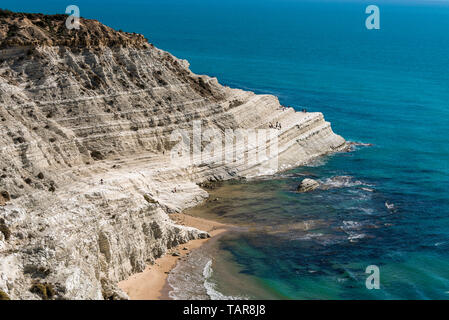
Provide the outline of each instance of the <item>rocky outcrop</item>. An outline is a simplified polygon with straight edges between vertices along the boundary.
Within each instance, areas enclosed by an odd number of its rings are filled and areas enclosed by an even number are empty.
[[[303,193],[315,190],[316,189],[319,187],[319,183],[316,181],[315,180],[306,178],[307,179],[303,179],[297,189],[298,192]]]
[[[114,299],[127,297],[114,284],[139,271],[170,248],[193,239],[207,237],[206,233],[196,229],[177,225],[168,216],[202,202],[209,194],[198,186],[213,181],[269,174],[303,164],[313,158],[345,148],[345,140],[334,133],[321,113],[299,113],[279,105],[278,98],[221,86],[215,78],[193,74],[188,68],[188,63],[148,44],[142,36],[115,31],[95,21],[82,19],[80,30],[64,31],[64,16],[17,14],[1,12],[0,17],[0,190],[5,190],[11,198],[0,207],[0,217],[9,237],[0,232],[0,289],[13,299],[42,299],[33,287],[37,283],[52,287],[52,299]],[[222,145],[220,140],[197,139],[191,132],[195,126],[224,137],[228,131],[245,129],[244,138],[259,130],[267,130],[274,135],[264,141],[263,152],[276,145],[275,152],[254,156],[260,144],[250,139],[243,143],[236,139],[231,151],[225,148],[219,153],[206,153],[186,159],[173,157],[177,141],[172,138],[175,131],[184,130],[201,151]],[[276,121],[282,124],[281,129],[269,130]]]
[[[91,20],[80,18],[80,29],[68,29],[65,24],[68,16],[63,14],[51,15],[47,15],[36,13],[17,13],[0,9],[0,49],[13,47],[42,46],[64,46],[88,48],[97,47],[130,47],[144,49],[153,46],[140,34],[123,32],[123,31],[118,32],[106,26],[95,20]],[[33,54],[33,48],[30,48],[28,54]]]

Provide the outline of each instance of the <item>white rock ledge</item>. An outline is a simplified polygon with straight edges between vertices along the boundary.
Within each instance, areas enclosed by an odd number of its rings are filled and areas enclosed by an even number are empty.
[[[201,230],[175,225],[168,213],[178,212],[201,203],[209,195],[197,185],[202,182],[271,174],[303,164],[314,158],[341,150],[346,146],[344,139],[333,132],[321,113],[304,113],[281,107],[277,98],[222,86],[213,78],[193,74],[188,68],[188,63],[152,46],[145,48],[122,47],[80,48],[42,45],[36,47],[32,53],[0,51],[0,191],[7,191],[12,197],[0,207],[0,217],[11,233],[8,240],[0,234],[0,289],[14,299],[41,299],[29,290],[34,282],[52,284],[56,299],[80,299],[127,298],[114,284],[132,274],[143,270],[146,264],[161,256],[170,248],[205,235]],[[169,138],[174,129],[192,130],[193,121],[201,120],[202,130],[214,129],[222,133],[227,129],[267,129],[278,121],[283,126],[277,132],[279,155],[277,168],[265,168],[271,157],[262,157],[254,163],[221,163],[214,158],[195,165],[170,161],[170,152],[174,144]],[[238,147],[238,156],[245,157],[255,151]]]

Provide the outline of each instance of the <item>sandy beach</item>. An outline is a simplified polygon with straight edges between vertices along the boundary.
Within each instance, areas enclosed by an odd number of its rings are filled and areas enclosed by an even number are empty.
[[[127,293],[131,300],[165,300],[169,299],[167,277],[171,270],[176,266],[178,261],[189,255],[191,251],[198,248],[210,239],[202,239],[194,240],[171,249],[163,256],[157,259],[153,265],[148,265],[144,271],[140,273],[131,276],[125,280],[118,283],[119,287]],[[170,215],[172,220],[181,225],[194,227],[208,232],[213,238],[226,231],[229,226],[217,222],[196,217],[181,213],[182,214],[174,214]],[[181,256],[173,256],[176,251]]]

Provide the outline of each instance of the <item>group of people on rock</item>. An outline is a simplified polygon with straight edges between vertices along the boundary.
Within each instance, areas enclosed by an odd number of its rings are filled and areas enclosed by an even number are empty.
[[[276,129],[281,130],[281,128],[282,128],[280,123],[278,122],[277,121],[275,125],[273,125],[270,121],[269,126],[269,128],[273,128]]]
[[[291,108],[290,106],[286,107],[287,106],[283,106],[281,105],[279,109],[283,111],[287,110],[287,109]],[[307,113],[307,111],[304,107],[301,111],[304,113]]]

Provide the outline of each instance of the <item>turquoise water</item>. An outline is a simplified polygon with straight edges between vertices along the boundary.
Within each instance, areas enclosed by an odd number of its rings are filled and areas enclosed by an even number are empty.
[[[194,72],[216,76],[222,84],[277,95],[282,104],[324,113],[336,132],[352,142],[372,143],[373,147],[360,147],[353,152],[332,156],[310,166],[297,169],[268,180],[231,183],[223,186],[219,202],[203,207],[203,215],[238,224],[251,223],[258,231],[230,233],[216,243],[212,280],[224,294],[263,298],[322,299],[449,299],[449,202],[447,194],[449,183],[449,6],[443,2],[376,1],[381,11],[381,30],[369,31],[364,27],[366,2],[279,0],[256,1],[156,0],[151,2],[139,1],[98,1],[95,6],[85,1],[78,1],[82,16],[97,19],[118,29],[142,33],[155,45],[189,61]],[[22,1],[7,9],[53,13],[65,11],[56,1],[36,2]],[[308,194],[299,194],[292,192],[304,176],[320,179],[327,188]],[[381,274],[381,290],[367,290],[365,286],[367,265],[379,265]],[[288,227],[309,220],[310,228]]]

